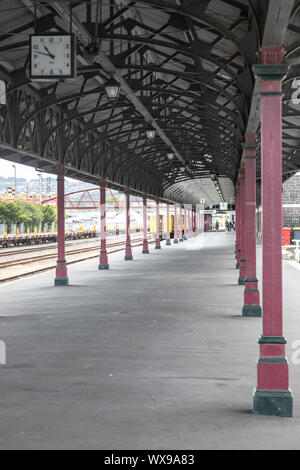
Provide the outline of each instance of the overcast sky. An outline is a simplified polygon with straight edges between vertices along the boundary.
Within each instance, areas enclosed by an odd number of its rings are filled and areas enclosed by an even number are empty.
[[[29,180],[38,178],[37,174],[40,173],[33,168],[29,166],[18,164],[15,165],[17,170],[16,174],[17,178],[24,178]],[[4,159],[0,159],[0,177],[6,178],[10,177],[14,178],[14,172],[13,163],[8,161]],[[56,174],[50,174],[42,172],[43,180],[44,180],[48,177],[56,178]],[[66,177],[65,180],[69,182],[78,181],[72,178]],[[90,188],[95,186],[93,184],[85,183],[86,189]]]
[[[25,178],[29,180],[35,178],[37,178],[37,173],[34,168],[24,165],[16,164],[17,172],[17,178]],[[14,177],[14,168],[12,167],[13,163],[3,159],[0,159],[0,176],[5,178],[10,177]],[[43,174],[43,176],[47,177],[47,174]],[[49,175],[50,176],[54,176],[55,178],[55,175]]]

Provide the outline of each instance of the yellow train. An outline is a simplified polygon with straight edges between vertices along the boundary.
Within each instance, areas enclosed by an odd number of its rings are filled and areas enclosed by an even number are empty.
[[[166,239],[167,229],[167,216],[163,215],[160,215],[160,238],[162,239]],[[156,216],[152,215],[150,217],[150,233],[155,234],[156,234]],[[174,215],[170,215],[170,234],[171,238],[174,238]],[[184,217],[182,217],[182,226],[184,226]]]

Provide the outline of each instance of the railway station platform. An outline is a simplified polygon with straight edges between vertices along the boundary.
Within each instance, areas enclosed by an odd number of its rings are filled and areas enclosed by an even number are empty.
[[[294,342],[300,339],[300,321],[298,309],[298,287],[300,283],[300,271],[290,262],[284,260],[284,307],[285,331],[288,342],[287,354],[290,362],[291,384],[295,397],[293,419],[252,415],[252,393],[256,383],[256,365],[259,354],[257,340],[261,333],[261,318],[242,318],[243,288],[237,285],[238,271],[234,268],[234,233],[209,233],[157,252],[152,245],[150,255],[142,255],[139,248],[133,248],[134,262],[124,262],[122,252],[110,255],[110,271],[98,271],[96,259],[69,266],[70,286],[53,287],[53,271],[1,285],[0,339],[7,344],[7,366],[1,366],[0,427],[0,449],[178,449],[291,449],[299,447],[300,415],[300,366],[296,364]],[[260,265],[257,274],[261,280]]]

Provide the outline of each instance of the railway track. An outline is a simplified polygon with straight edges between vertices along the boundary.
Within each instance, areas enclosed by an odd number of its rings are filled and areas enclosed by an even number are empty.
[[[6,258],[26,255],[32,253],[49,252],[48,255],[50,252],[57,253],[57,243],[52,243],[45,245],[36,245],[33,247],[24,248],[16,247],[9,251],[4,251],[0,250],[0,266],[5,262],[8,261]],[[65,242],[66,253],[68,253],[68,247],[82,247],[85,249],[93,247],[100,247],[100,238],[98,237],[92,240],[91,239],[83,240],[76,240]],[[115,242],[107,238],[107,246],[114,246],[114,245],[125,241],[125,234],[123,238],[121,237]],[[136,240],[132,235],[132,241]],[[36,255],[38,259],[41,255]],[[24,262],[28,258],[24,258]],[[142,237],[138,237],[139,240]],[[3,263],[1,260],[4,260]]]
[[[45,251],[49,251],[53,250],[53,251],[57,252],[57,244],[58,243],[54,242],[46,245],[35,245],[34,247],[26,248],[14,247],[16,248],[9,251],[5,251],[1,250],[0,253],[0,265],[1,263],[1,259],[5,258],[9,256],[15,256],[20,254],[24,254]],[[65,247],[73,246],[80,245],[85,246],[93,240],[84,240],[80,239],[82,240],[77,240],[65,242]],[[99,244],[94,243],[94,246],[99,246],[100,240],[99,236],[95,239]],[[118,240],[119,242],[124,241],[122,240]],[[95,242],[94,238],[93,242]]]
[[[5,251],[0,253],[0,262],[1,264],[1,259],[6,257],[9,256],[15,256],[19,254],[24,254],[37,252],[38,251],[57,250],[57,245],[58,244],[54,243],[46,246],[36,245],[35,248],[28,248],[26,249],[17,247],[13,250],[9,251]],[[64,244],[66,247],[74,245],[74,242],[69,242]],[[85,243],[82,240],[81,243]]]
[[[27,258],[1,262],[1,257],[10,256],[15,256],[21,252],[28,253],[29,250],[17,250],[1,255],[0,260],[0,283],[16,280],[26,276],[32,275],[47,271],[56,267],[57,253],[57,247],[53,247],[56,252],[43,255],[39,255]],[[99,244],[90,247],[67,250],[66,255],[68,256],[67,265],[74,264],[83,261],[98,258],[99,256],[100,248]],[[126,243],[125,240],[107,244],[107,250],[108,254],[123,251]],[[132,247],[143,246],[143,238],[132,239]],[[42,250],[34,249],[29,251],[44,251]],[[149,239],[149,243],[153,243],[155,242]],[[44,266],[40,266],[42,262]]]
[[[53,247],[53,252],[45,255],[41,255],[37,252],[43,251],[38,249],[29,251],[36,252],[36,256],[20,259],[8,261],[1,262],[1,257],[0,258],[0,268],[9,267],[20,265],[36,261],[41,261],[54,258],[57,258],[57,247]],[[96,251],[100,249],[100,244],[95,245],[88,247],[73,249],[69,250],[69,249],[65,250],[67,255],[73,255],[78,254],[84,252]],[[107,244],[107,248],[118,246],[125,242],[117,242],[115,243]],[[2,256],[3,257],[15,256],[21,253],[19,252],[17,253],[10,253]],[[28,254],[28,250],[23,250],[23,254]],[[49,252],[49,247],[48,250]]]

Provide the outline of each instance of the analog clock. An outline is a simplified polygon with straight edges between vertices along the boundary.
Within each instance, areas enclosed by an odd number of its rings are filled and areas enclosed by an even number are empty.
[[[30,78],[34,80],[37,79],[46,79],[46,80],[71,78],[75,78],[75,45],[74,36],[70,34],[61,34],[49,33],[47,34],[30,36]]]

